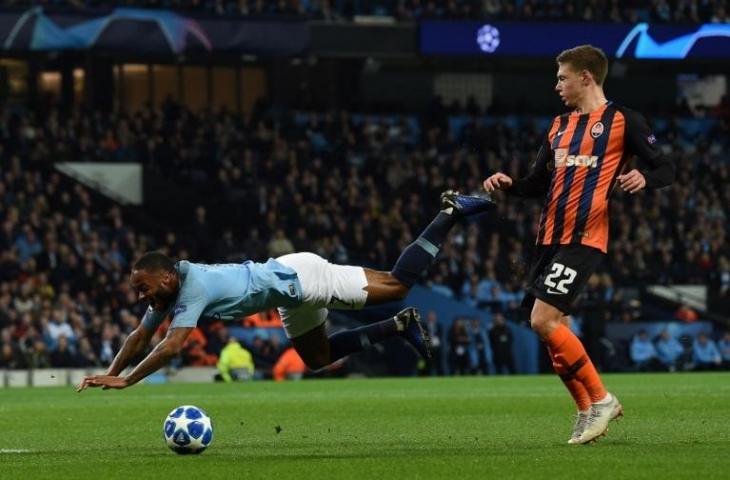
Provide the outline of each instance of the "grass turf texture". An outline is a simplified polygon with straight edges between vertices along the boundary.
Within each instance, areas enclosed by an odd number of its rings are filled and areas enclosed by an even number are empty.
[[[594,446],[567,446],[572,424],[573,407],[557,378],[550,376],[305,381],[280,384],[269,382],[234,384],[137,386],[121,391],[87,391],[77,395],[72,388],[0,389],[0,479],[59,478],[256,479],[432,478],[436,479],[581,478],[690,478],[694,479],[729,478],[730,461],[730,374],[605,375],[606,385],[620,397],[625,409],[626,419],[612,425],[609,434]],[[205,408],[213,420],[215,432],[212,446],[200,456],[178,456],[167,449],[162,438],[162,423],[169,410],[185,403]]]

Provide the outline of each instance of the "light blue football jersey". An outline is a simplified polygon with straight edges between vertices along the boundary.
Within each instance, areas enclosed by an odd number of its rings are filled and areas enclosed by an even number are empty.
[[[254,313],[278,307],[295,307],[302,304],[302,289],[296,271],[270,258],[266,263],[257,263],[250,261],[240,264],[200,264],[183,261],[178,262],[175,267],[181,280],[178,296],[166,311],[156,311],[149,307],[142,320],[144,327],[155,330],[169,313],[173,319],[170,328],[185,327],[195,327],[200,317],[211,317],[225,321],[235,320]]]

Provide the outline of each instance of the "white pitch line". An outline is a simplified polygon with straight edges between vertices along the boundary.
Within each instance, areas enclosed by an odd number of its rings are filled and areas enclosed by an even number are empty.
[[[25,449],[0,449],[0,454],[4,454],[8,453],[9,454],[16,453],[14,454],[31,453],[33,452],[33,450]]]

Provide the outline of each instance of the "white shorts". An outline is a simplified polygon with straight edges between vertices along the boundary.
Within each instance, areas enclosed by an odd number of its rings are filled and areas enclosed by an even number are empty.
[[[367,299],[367,281],[363,267],[337,265],[330,263],[321,257],[313,253],[294,253],[275,258],[278,262],[293,269],[297,273],[303,292],[303,304],[297,307],[278,309],[288,338],[295,338],[317,327],[325,322],[328,312],[328,308],[357,310],[363,308]]]

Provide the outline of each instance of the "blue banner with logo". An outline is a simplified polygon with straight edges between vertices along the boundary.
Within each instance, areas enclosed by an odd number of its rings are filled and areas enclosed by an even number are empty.
[[[95,50],[135,54],[176,55],[187,53],[227,53],[269,55],[296,55],[308,50],[310,43],[309,25],[303,20],[271,21],[186,16],[172,11],[134,8],[118,8],[102,13],[48,13],[40,7],[34,7],[22,12],[0,12],[0,36],[3,50],[13,52],[36,51]]]
[[[608,56],[617,58],[678,60],[685,59],[717,59],[730,58],[730,24],[708,24],[687,26],[638,24],[547,23],[489,22],[424,21],[420,25],[420,50],[422,54],[432,55],[531,57],[554,57],[563,50],[582,44],[591,44],[604,50]]]

